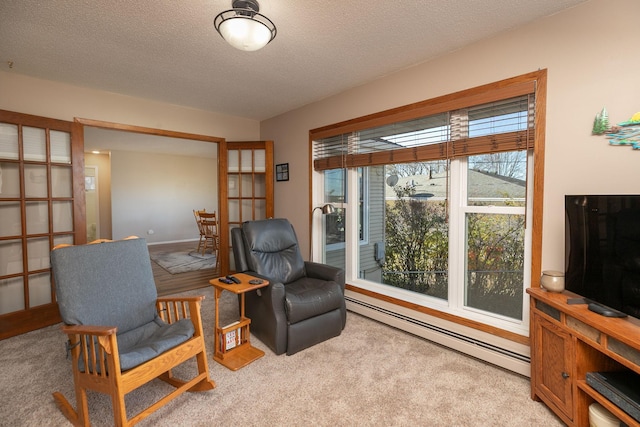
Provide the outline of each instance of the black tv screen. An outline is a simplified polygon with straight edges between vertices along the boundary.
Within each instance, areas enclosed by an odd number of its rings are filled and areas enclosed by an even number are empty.
[[[566,223],[565,228],[565,266],[565,289],[640,319],[640,195],[566,195],[565,200]]]

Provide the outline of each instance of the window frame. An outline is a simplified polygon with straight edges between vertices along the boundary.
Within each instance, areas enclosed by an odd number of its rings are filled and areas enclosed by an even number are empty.
[[[369,207],[368,180],[368,173],[366,168],[361,168],[356,168],[357,171],[362,170],[362,179],[361,183],[363,184],[362,192],[360,192],[360,185],[358,185],[357,191],[359,196],[362,194],[362,201],[359,197],[358,204],[362,204],[362,211],[360,212],[365,221],[363,225],[362,235],[359,239],[359,245],[366,245],[369,241],[369,226],[368,221]],[[344,209],[343,206],[347,206],[349,202],[349,195],[347,182],[348,170],[340,169],[332,169],[343,171],[344,197],[344,202],[338,203],[326,199],[326,196],[321,203],[325,204],[328,203],[338,205],[338,209]],[[326,238],[323,239],[324,245],[324,251],[335,251],[346,248],[345,247],[346,242],[326,243]],[[323,235],[326,230],[326,220],[323,223]],[[322,195],[326,195],[323,187]],[[324,187],[324,179],[323,182]]]
[[[495,100],[506,99],[509,93],[522,93],[523,87],[535,87],[533,146],[528,154],[531,167],[528,171],[528,199],[527,208],[531,211],[526,213],[526,224],[525,233],[530,233],[530,245],[524,249],[530,251],[531,261],[524,268],[529,270],[530,284],[524,283],[524,288],[540,286],[534,278],[541,274],[541,256],[545,134],[546,116],[546,102],[547,70],[544,69],[431,99],[316,129],[310,130],[310,165],[314,167],[313,150],[313,141],[333,135],[379,126],[396,121],[409,119],[456,108],[461,108]],[[484,322],[448,314],[412,303],[408,303],[397,297],[382,294],[374,289],[365,289],[355,275],[347,270],[347,290],[380,299],[407,308],[431,315],[442,317],[455,322],[524,344],[528,344],[528,340],[519,333],[488,325]],[[311,168],[310,175],[313,189],[313,178],[322,175]],[[349,265],[350,251],[347,251],[346,258]],[[528,322],[528,316],[523,312],[524,322]],[[315,192],[310,195],[311,205],[314,199]]]
[[[454,312],[465,313],[465,317],[473,319],[521,334],[529,334],[529,308],[524,299],[521,319],[510,318],[467,305],[466,298],[467,285],[465,277],[467,270],[466,260],[467,252],[467,229],[466,224],[467,214],[510,215],[523,215],[525,220],[524,241],[525,239],[523,275],[524,285],[526,285],[527,280],[531,280],[529,266],[531,262],[530,253],[527,248],[531,246],[531,236],[527,231],[528,227],[527,219],[531,217],[531,203],[527,203],[532,195],[532,186],[526,185],[525,206],[485,206],[469,205],[468,200],[468,157],[452,160],[452,170],[456,170],[455,175],[452,171],[452,188],[459,188],[455,198],[457,202],[451,204],[451,221],[456,223],[456,227],[450,227],[450,266],[449,270],[450,276],[456,276],[454,282],[459,286],[449,286],[449,292],[450,304],[455,307]],[[528,160],[532,160],[530,150],[525,155]],[[526,297],[526,286],[523,286],[522,297]],[[530,175],[527,173],[527,183]]]

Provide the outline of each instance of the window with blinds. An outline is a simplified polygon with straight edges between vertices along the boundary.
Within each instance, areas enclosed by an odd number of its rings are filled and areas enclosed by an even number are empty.
[[[452,110],[368,128],[358,129],[313,140],[313,164],[316,171],[339,168],[378,165],[393,163],[450,159],[462,156],[531,149],[534,145],[535,125],[535,96],[532,85],[528,85],[532,92],[513,97],[465,107]],[[396,114],[390,114],[389,118],[393,119]]]
[[[540,262],[542,203],[544,164],[544,134],[546,107],[546,70],[541,70],[523,75],[311,130],[310,135],[312,206],[335,203],[337,212],[322,218],[310,218],[311,233],[318,235],[311,250],[327,263],[344,268],[349,286],[385,301],[391,298],[399,305],[412,308],[425,307],[431,313],[444,313],[474,324],[480,329],[517,341],[528,333],[528,300],[525,290],[540,273]],[[366,206],[348,195],[363,194]]]

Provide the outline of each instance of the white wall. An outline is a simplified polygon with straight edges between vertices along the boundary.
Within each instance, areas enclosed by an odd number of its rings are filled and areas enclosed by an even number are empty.
[[[111,206],[111,167],[110,154],[101,154],[85,153],[85,166],[92,166],[96,168],[98,185],[98,208],[99,210],[97,214],[99,222],[97,228],[99,232],[98,238],[112,239]],[[88,205],[87,207],[87,223],[89,218]]]
[[[271,119],[261,123],[261,139],[273,139],[275,143],[275,163],[290,163],[290,181],[275,183],[275,215],[290,218],[301,241],[303,253],[308,253],[308,204],[303,197],[309,193],[309,162],[308,131],[315,128],[473,87],[544,68],[548,69],[548,88],[542,261],[542,269],[564,270],[564,195],[571,193],[640,193],[640,152],[627,147],[610,147],[604,137],[590,135],[594,117],[604,106],[608,109],[611,123],[623,122],[640,109],[640,57],[635,50],[639,37],[637,18],[640,14],[640,2],[636,0],[593,0],[576,7],[493,38],[472,45],[442,57]]]
[[[259,140],[259,123],[255,120],[232,116],[112,93],[29,77],[12,72],[0,72],[0,109],[70,121],[76,118],[92,119],[123,124],[220,137],[229,141],[240,140]]]
[[[217,210],[218,205],[217,186],[217,168],[212,163],[215,159],[160,154],[118,151],[114,151],[111,156],[112,172],[112,185],[111,190],[113,239],[119,239],[132,235],[144,237],[151,243],[178,241],[198,239],[199,235],[193,213],[193,209]],[[154,230],[151,235],[148,230]]]

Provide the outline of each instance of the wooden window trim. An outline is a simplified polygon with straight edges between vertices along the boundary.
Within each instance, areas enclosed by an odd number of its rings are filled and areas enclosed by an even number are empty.
[[[520,76],[438,97],[368,115],[319,128],[314,129],[310,131],[311,139],[316,140],[333,136],[418,118],[497,101],[531,93],[536,90],[535,85],[543,73],[546,77],[546,69]]]

